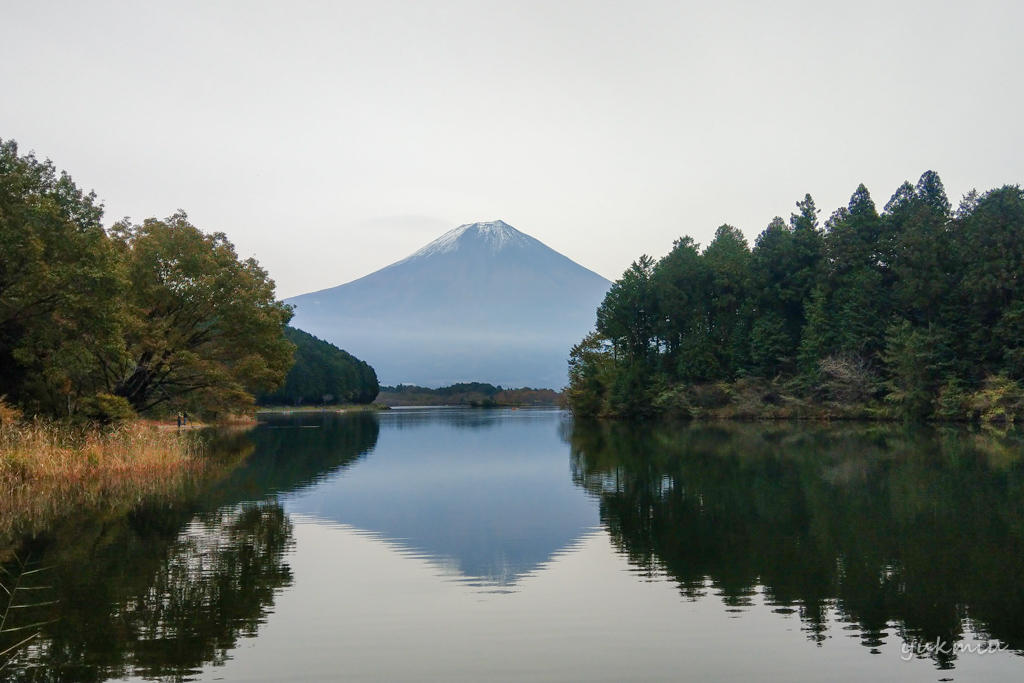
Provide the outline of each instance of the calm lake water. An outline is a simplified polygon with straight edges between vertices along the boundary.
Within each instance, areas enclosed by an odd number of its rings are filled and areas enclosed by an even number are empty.
[[[892,426],[719,424],[702,426],[574,424],[566,413],[552,410],[407,409],[376,414],[283,416],[269,419],[252,432],[220,438],[219,448],[246,458],[242,465],[178,503],[141,507],[128,517],[74,519],[22,549],[41,571],[25,579],[45,605],[12,617],[8,624],[55,618],[16,664],[0,672],[16,680],[97,681],[112,679],[263,681],[702,680],[873,681],[1019,680],[1024,674],[1024,444],[1016,435]],[[1001,650],[987,653],[956,651],[969,645]]]

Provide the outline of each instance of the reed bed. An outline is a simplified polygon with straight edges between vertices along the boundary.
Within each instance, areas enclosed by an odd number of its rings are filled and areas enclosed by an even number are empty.
[[[100,511],[134,505],[149,498],[173,494],[203,470],[202,443],[192,434],[158,429],[137,421],[109,428],[85,427],[46,421],[8,421],[0,422],[0,538],[16,533],[36,531],[49,521],[79,510]]]

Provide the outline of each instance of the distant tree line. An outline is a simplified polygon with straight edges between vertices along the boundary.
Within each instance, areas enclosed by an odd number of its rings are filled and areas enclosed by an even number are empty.
[[[807,194],[787,221],[776,216],[750,247],[740,230],[724,224],[704,249],[687,236],[676,241],[671,252],[658,261],[641,255],[613,285],[597,312],[596,330],[571,350],[568,401],[579,415],[648,415],[661,412],[691,414],[716,401],[725,405],[737,388],[756,386],[764,404],[809,401],[820,406],[859,406],[858,416],[959,419],[976,417],[1013,420],[1024,412],[1024,314],[1024,193],[1019,186],[1005,186],[982,194],[972,191],[952,210],[938,174],[928,170],[915,185],[903,183],[879,212],[864,185],[858,187],[847,206],[836,210],[821,226],[814,200]]]
[[[390,393],[403,394],[411,394],[428,393],[446,397],[465,394],[481,394],[487,396],[492,396],[503,390],[502,386],[479,382],[461,382],[435,389],[411,384],[402,384],[382,387],[382,391]]]
[[[380,389],[375,371],[371,366],[333,345],[301,330],[287,326],[284,337],[295,346],[294,364],[280,387],[274,391],[260,395],[257,401],[263,405],[297,405],[353,403],[366,404],[373,401]]]
[[[455,384],[435,389],[413,385],[382,386],[378,401],[388,406],[433,405],[466,405],[478,407],[517,406],[546,406],[559,405],[562,401],[562,394],[548,389],[537,389],[528,387],[516,388],[504,388],[500,385],[477,382]]]
[[[191,224],[183,211],[163,220],[147,219],[138,224],[125,220],[105,230],[101,222],[103,211],[94,194],[81,191],[66,172],[58,173],[51,162],[20,154],[16,142],[0,140],[0,400],[14,403],[30,414],[103,420],[184,410],[198,414],[244,410],[253,404],[253,394],[271,391],[281,384],[291,366],[294,346],[283,333],[292,313],[289,307],[276,299],[274,283],[254,259],[241,259],[223,233],[206,234]]]

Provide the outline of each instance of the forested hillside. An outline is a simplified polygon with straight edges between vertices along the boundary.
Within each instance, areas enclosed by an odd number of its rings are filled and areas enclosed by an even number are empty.
[[[285,330],[285,338],[295,346],[294,363],[283,383],[276,391],[265,393],[259,397],[259,403],[266,405],[299,405],[353,403],[365,404],[373,401],[379,390],[378,380],[374,369],[364,362],[331,344],[305,332],[288,326]]]
[[[597,312],[596,330],[571,351],[569,401],[578,415],[737,414],[744,416],[842,416],[1012,420],[1024,414],[1024,246],[1024,191],[1009,185],[981,194],[973,191],[953,210],[938,175],[928,170],[916,184],[903,183],[879,211],[864,185],[821,225],[813,198],[805,196],[789,219],[774,218],[750,247],[740,230],[724,224],[704,249],[687,236],[677,240],[671,252],[658,261],[643,255],[613,285]]]

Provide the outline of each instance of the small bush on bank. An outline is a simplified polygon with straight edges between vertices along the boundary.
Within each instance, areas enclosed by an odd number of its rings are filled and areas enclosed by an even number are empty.
[[[988,377],[980,390],[972,394],[967,404],[971,413],[983,422],[1000,423],[1014,423],[1024,417],[1024,390],[1018,382],[1003,375]]]
[[[936,401],[935,414],[936,419],[946,421],[966,421],[974,418],[970,405],[971,396],[960,380],[953,378],[948,381],[941,387]]]
[[[107,393],[99,393],[83,401],[81,408],[82,417],[102,425],[126,422],[134,419],[138,416],[129,402],[125,398]]]
[[[695,417],[694,407],[691,402],[686,386],[673,386],[661,390],[653,401],[653,406],[657,413],[665,416],[679,418],[688,418]]]
[[[725,383],[714,383],[716,384],[693,385],[689,387],[689,393],[690,399],[694,406],[703,409],[713,409],[725,407],[730,402],[732,395],[729,386]]]
[[[851,404],[868,402],[876,392],[879,380],[876,374],[862,357],[854,354],[839,354],[826,357],[817,363],[819,372],[815,389],[820,398],[829,402],[841,404]]]

